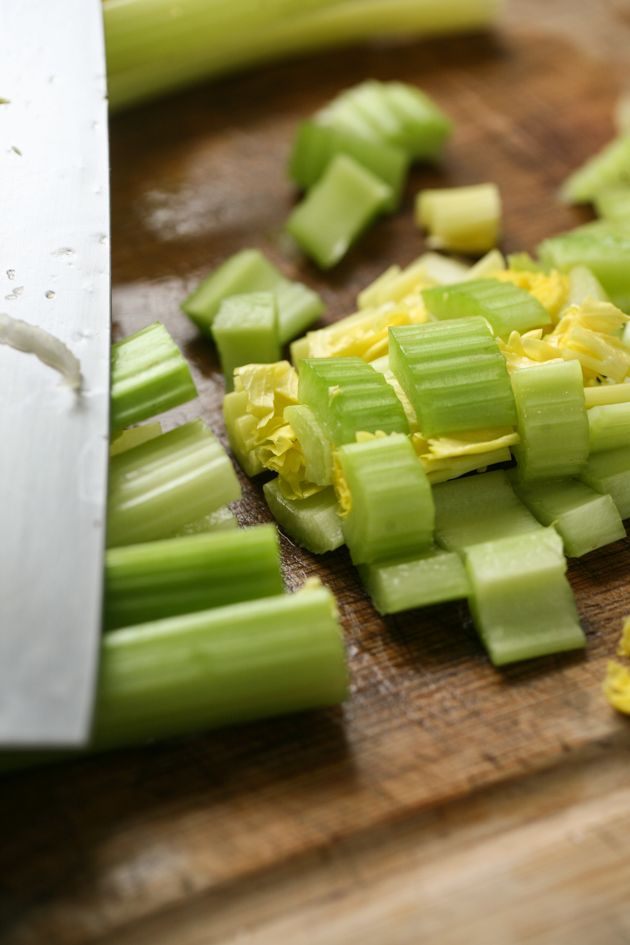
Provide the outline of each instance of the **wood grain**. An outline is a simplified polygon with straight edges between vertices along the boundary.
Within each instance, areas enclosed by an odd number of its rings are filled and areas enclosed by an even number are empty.
[[[615,943],[630,941],[630,919],[617,880],[627,882],[627,789],[624,781],[630,730],[602,701],[601,679],[624,613],[630,611],[630,547],[624,541],[571,565],[570,577],[590,643],[586,654],[547,659],[498,672],[489,666],[463,605],[444,606],[384,621],[374,614],[343,551],[319,561],[283,540],[284,568],[289,587],[317,573],[338,595],[351,665],[353,697],[340,709],[258,724],[11,777],[0,786],[0,941],[14,945],[262,943],[444,943],[466,942]],[[421,186],[497,180],[505,201],[505,249],[531,248],[544,236],[576,223],[581,214],[558,203],[555,190],[568,171],[610,137],[612,105],[620,89],[630,36],[630,5],[623,1],[577,6],[568,1],[515,0],[497,33],[397,48],[373,48],[313,57],[216,83],[116,118],[111,125],[113,216],[114,319],[121,335],[160,318],[183,345],[199,385],[200,401],[169,416],[169,425],[200,413],[224,436],[220,413],[222,382],[213,353],[178,310],[180,300],[207,270],[243,246],[259,246],[285,271],[320,289],[328,304],[327,321],[351,311],[356,292],[391,262],[407,263],[424,249],[410,214],[413,195]],[[378,224],[335,272],[324,278],[290,252],[281,228],[295,195],[283,172],[296,123],[342,88],[367,76],[408,80],[426,88],[453,117],[457,129],[440,168],[414,170],[401,213]],[[259,489],[243,480],[244,496],[237,510],[242,524],[268,519]],[[565,880],[567,891],[589,891],[570,912],[567,897],[554,897]],[[530,896],[542,900],[551,917],[531,914]],[[569,837],[584,822],[584,846]]]

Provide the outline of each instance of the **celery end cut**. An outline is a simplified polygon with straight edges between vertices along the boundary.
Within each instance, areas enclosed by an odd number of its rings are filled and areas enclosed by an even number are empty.
[[[316,485],[327,486],[332,483],[332,471],[333,465],[332,446],[323,427],[311,409],[305,405],[299,404],[284,408],[284,418],[290,425],[296,436],[304,457],[306,479]]]
[[[548,312],[536,298],[525,290],[508,282],[503,282],[489,278],[482,278],[453,285],[436,287],[424,290],[422,296],[430,314],[439,320],[476,316],[484,317],[491,326],[495,335],[505,339],[514,331],[521,333],[540,327],[545,327],[551,323],[551,318]]]
[[[277,477],[263,485],[264,497],[275,520],[287,535],[301,546],[315,554],[321,554],[335,550],[344,544],[344,540],[336,496],[331,486],[304,499],[289,499],[282,493]]]
[[[416,201],[416,223],[428,231],[430,246],[434,248],[476,255],[489,251],[496,246],[500,235],[501,201],[499,191],[495,184],[487,183],[473,186],[426,190],[418,194]]]
[[[589,435],[590,451],[594,453],[623,447],[630,444],[630,402],[623,403],[616,403],[597,405],[588,410]],[[630,397],[630,390],[627,395]]]
[[[591,270],[613,303],[623,310],[630,309],[630,267],[627,262],[630,257],[630,232],[622,229],[618,230],[605,225],[603,230],[583,230],[579,229],[548,238],[539,245],[538,252],[543,263],[564,272],[568,272],[575,267],[582,265]]]
[[[630,518],[630,446],[591,454],[579,478],[597,492],[610,495],[614,502],[622,519]]]
[[[568,203],[582,203],[594,200],[603,190],[622,184],[630,184],[630,133],[614,139],[566,180],[561,190],[561,197]]]
[[[218,350],[227,390],[233,390],[233,376],[235,368],[251,363],[272,363],[280,360],[281,352],[278,334],[278,320],[276,300],[272,292],[259,292],[231,297],[223,301],[212,326],[212,334]]]
[[[464,565],[459,555],[439,549],[432,549],[422,554],[412,557],[401,557],[359,566],[360,577],[377,611],[384,615],[469,597],[470,587]]]

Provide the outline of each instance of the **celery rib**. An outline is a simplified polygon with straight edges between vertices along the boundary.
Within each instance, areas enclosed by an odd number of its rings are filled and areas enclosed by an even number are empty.
[[[439,549],[432,549],[420,555],[412,557],[400,557],[358,567],[361,579],[376,609],[382,614],[391,614],[412,609],[469,597],[470,587],[466,572],[459,555]]]

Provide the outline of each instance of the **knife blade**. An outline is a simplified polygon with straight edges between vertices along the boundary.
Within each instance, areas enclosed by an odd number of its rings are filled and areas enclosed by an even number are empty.
[[[61,385],[57,373],[29,355],[0,346],[0,747],[79,746],[88,738],[99,647],[107,477],[110,340],[109,191],[105,61],[100,0],[64,0],[63,4],[26,0],[1,0],[0,34],[4,38],[0,79],[0,312],[40,327],[63,341],[80,360],[83,383],[79,394]]]

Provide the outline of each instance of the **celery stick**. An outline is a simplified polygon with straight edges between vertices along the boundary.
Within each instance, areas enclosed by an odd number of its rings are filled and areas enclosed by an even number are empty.
[[[608,296],[598,279],[595,276],[586,266],[579,265],[571,269],[569,273],[569,295],[567,301],[567,305],[576,304],[583,304],[586,300],[590,299],[602,301],[609,301]]]
[[[345,540],[355,564],[370,563],[393,556],[410,557],[428,549],[433,542],[434,508],[430,485],[408,438],[399,433],[341,446],[337,454],[350,502],[342,523]]]
[[[225,506],[218,509],[214,512],[193,521],[178,529],[173,537],[181,537],[189,535],[193,535],[237,529],[238,527],[238,521],[234,513],[229,507]]]
[[[421,432],[430,437],[478,429],[511,426],[517,418],[505,360],[501,354],[484,318],[463,318],[450,321],[390,328],[390,366],[416,412]]]
[[[278,320],[276,300],[272,292],[260,292],[234,296],[223,301],[212,325],[212,334],[218,349],[227,391],[233,390],[233,371],[239,366],[251,363],[272,363],[280,360],[281,352],[278,334]]]
[[[325,173],[304,199],[292,212],[286,225],[288,231],[304,251],[322,268],[330,268],[340,261],[353,243],[372,220],[392,202],[392,189],[380,179],[347,155],[339,154],[330,163]]]
[[[448,551],[461,551],[477,543],[491,542],[508,537],[540,530],[541,526],[517,497],[504,471],[499,470],[439,484],[433,487],[436,517],[435,528],[436,542]]]
[[[496,246],[500,233],[501,202],[498,189],[495,184],[487,183],[474,186],[425,190],[418,194],[416,201],[416,223],[429,232],[429,244],[434,248],[474,254],[486,252]]]
[[[466,550],[465,559],[472,590],[470,606],[477,629],[494,665],[498,666],[522,660],[583,647],[586,641],[580,625],[571,589],[565,576],[566,562],[562,553],[562,541],[553,529],[541,529],[536,532],[518,535],[474,545]]]
[[[617,508],[622,519],[630,518],[630,447],[624,447],[591,455],[579,478],[597,492],[611,496]]]
[[[551,319],[549,313],[533,295],[511,283],[486,278],[467,281],[447,286],[440,286],[424,290],[422,296],[429,312],[439,320],[457,319],[469,316],[482,316],[488,321],[495,335],[506,339],[512,331],[525,332],[535,328],[550,325]]]
[[[609,222],[630,222],[630,147],[629,150],[629,170],[628,181],[626,185],[622,187],[615,187],[607,189],[596,195],[595,204],[598,215]]]
[[[561,195],[566,202],[575,203],[588,202],[594,199],[601,191],[617,185],[630,183],[630,135],[622,135],[612,141],[601,151],[589,160],[566,180],[561,191]]]
[[[596,406],[588,410],[590,452],[594,453],[630,445],[630,403],[617,403]]]
[[[579,361],[550,361],[549,362],[515,371],[511,377],[516,405],[520,443],[512,449],[517,462],[520,477],[525,481],[574,475],[586,464],[589,451],[589,425],[586,414],[582,373]]]
[[[332,449],[331,444],[322,425],[313,412],[308,406],[301,404],[285,408],[284,419],[291,425],[304,455],[305,467],[305,473],[307,480],[317,485],[326,486],[332,483]]]
[[[256,417],[249,415],[246,409],[248,401],[247,394],[243,391],[233,391],[226,394],[223,401],[223,414],[230,447],[237,461],[247,476],[251,478],[263,472],[264,466],[258,457],[250,448],[250,442],[254,434],[257,422]]]
[[[126,545],[168,537],[185,525],[240,497],[240,487],[230,461],[220,443],[201,421],[197,419],[114,457],[110,462],[107,535],[108,546]]]
[[[195,398],[197,393],[187,362],[164,326],[158,321],[114,344],[111,351],[111,415],[110,422],[113,430],[120,430]]]
[[[566,273],[578,265],[584,265],[592,271],[613,303],[623,310],[630,308],[630,267],[627,262],[630,257],[630,235],[620,231],[592,232],[571,231],[544,240],[537,249],[543,262]]]
[[[554,527],[563,540],[565,555],[572,557],[578,557],[623,538],[625,531],[622,521],[611,497],[596,492],[583,483],[572,479],[555,479],[527,484],[520,482],[517,476],[509,476],[518,496],[542,525]]]
[[[586,408],[602,405],[611,404],[630,403],[630,383],[621,383],[617,384],[604,384],[587,387],[584,391]]]
[[[110,445],[110,458],[118,454],[157,437],[163,432],[161,424],[158,420],[150,423],[126,429],[115,435],[112,439]]]
[[[422,554],[412,557],[401,557],[358,567],[360,577],[376,609],[383,615],[468,597],[470,590],[467,574],[459,555],[438,549],[432,549]]]
[[[264,497],[271,512],[275,519],[287,535],[303,547],[316,554],[332,551],[344,544],[344,540],[336,497],[332,488],[328,488],[307,498],[298,500],[288,499],[281,491],[277,477],[263,485]]]
[[[109,630],[240,602],[278,595],[283,592],[277,536],[273,525],[261,525],[246,529],[241,529],[169,539],[107,550],[105,566],[105,595],[104,628]]]

